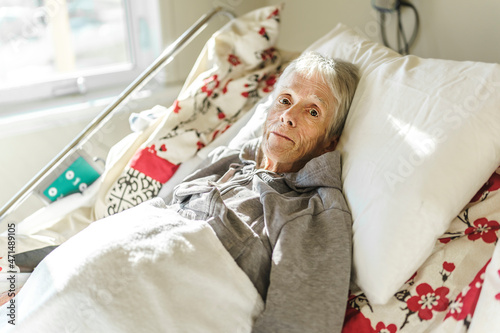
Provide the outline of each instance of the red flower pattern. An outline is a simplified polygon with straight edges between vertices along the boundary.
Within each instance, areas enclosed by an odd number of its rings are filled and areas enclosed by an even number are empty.
[[[467,316],[467,312],[463,310],[464,300],[462,293],[460,293],[455,299],[455,300],[450,303],[449,309],[447,314],[445,318],[452,317],[457,320],[457,321],[462,320]]]
[[[276,75],[272,75],[266,80],[265,81],[265,86],[263,89],[263,91],[267,93],[271,92],[274,88],[275,83],[277,82],[277,78]]]
[[[177,114],[180,112],[178,111],[182,109],[181,108],[179,105],[179,101],[177,100],[175,100],[173,104],[173,112]]]
[[[214,140],[218,135],[220,131],[219,130],[215,130],[215,131],[212,136],[212,140]]]
[[[354,295],[349,295],[349,303],[353,302],[348,306],[346,310],[343,328],[341,333],[375,333],[373,328],[372,328],[370,319],[367,318],[359,309],[351,304],[356,304],[356,300],[358,296]]]
[[[259,34],[267,40],[269,41],[269,37],[265,28],[266,27],[261,27],[260,31],[259,29]]]
[[[474,222],[474,226],[468,227],[465,231],[465,235],[468,235],[468,239],[474,241],[480,238],[486,243],[494,243],[498,238],[496,233],[500,228],[500,224],[496,221],[490,221],[483,217],[478,219]]]
[[[383,322],[379,322],[376,326],[375,332],[378,333],[396,333],[397,331],[397,326],[394,324],[390,324],[386,326]]]
[[[200,141],[198,141],[197,144],[197,149],[199,150],[205,147],[205,144]]]
[[[496,293],[495,299],[500,301],[500,293],[498,293],[497,295]],[[500,277],[500,271],[499,269],[497,273],[499,274]]]
[[[455,265],[454,263],[450,263],[445,261],[443,264],[443,269],[448,272],[451,273],[455,269]]]
[[[204,86],[201,87],[201,91],[207,94],[207,97],[209,97],[213,94],[214,90],[218,87],[220,83],[218,79],[218,75],[216,74],[208,78],[203,81],[204,85]]]
[[[233,54],[230,54],[228,57],[228,61],[231,65],[236,66],[240,64],[241,64],[241,62],[237,56]]]
[[[412,297],[408,299],[407,304],[409,310],[413,312],[418,312],[418,316],[423,320],[428,320],[432,319],[433,315],[433,311],[444,311],[447,309],[448,301],[447,295],[450,290],[446,287],[440,287],[435,290],[427,283],[423,283],[417,286],[416,291],[418,295]]]
[[[449,310],[444,319],[451,317],[459,321],[468,319],[469,320],[471,319],[474,313],[475,309],[482,287],[484,280],[484,274],[487,267],[490,261],[488,261],[484,267],[478,272],[473,280],[455,299],[455,300],[451,302],[449,306]]]
[[[229,79],[225,84],[222,90],[222,93],[225,94],[227,93],[228,89],[228,87],[227,89],[228,85],[232,80],[233,79]]]
[[[261,52],[260,56],[263,61],[270,60],[272,60],[275,56],[275,52],[277,50],[273,47],[270,48],[265,50]]]
[[[444,238],[440,238],[439,241],[440,242],[444,244],[446,244],[450,242],[451,241],[451,237],[446,237]]]
[[[455,269],[456,268],[454,263],[450,263],[445,261],[442,266],[443,268],[443,269],[440,273],[442,276],[442,280],[444,284],[448,278]]]
[[[278,8],[274,10],[267,18],[267,19],[278,18],[279,16],[279,10]]]

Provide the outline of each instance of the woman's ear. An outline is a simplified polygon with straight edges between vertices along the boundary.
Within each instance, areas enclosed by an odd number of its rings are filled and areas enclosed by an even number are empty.
[[[328,141],[327,142],[324,151],[324,153],[334,151],[338,143],[338,137],[334,137],[336,138],[331,139]]]

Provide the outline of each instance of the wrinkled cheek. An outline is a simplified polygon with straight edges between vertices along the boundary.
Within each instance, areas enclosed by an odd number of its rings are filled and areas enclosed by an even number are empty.
[[[281,154],[285,152],[286,152],[286,148],[276,140],[272,138],[270,138],[265,142],[265,146],[267,153],[272,155]]]

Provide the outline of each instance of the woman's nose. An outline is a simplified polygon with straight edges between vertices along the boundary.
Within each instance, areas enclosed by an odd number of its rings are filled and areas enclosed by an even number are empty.
[[[281,122],[291,127],[295,127],[297,124],[297,115],[296,108],[294,107],[292,107],[283,112],[280,118]]]

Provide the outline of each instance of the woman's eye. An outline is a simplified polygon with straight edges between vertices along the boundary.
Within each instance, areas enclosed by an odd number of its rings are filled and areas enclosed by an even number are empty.
[[[314,117],[318,117],[319,115],[318,111],[314,109],[310,109],[312,110],[309,110],[309,113]]]
[[[282,104],[286,105],[290,104],[290,100],[287,98],[281,98],[280,100],[279,98],[279,103]]]

